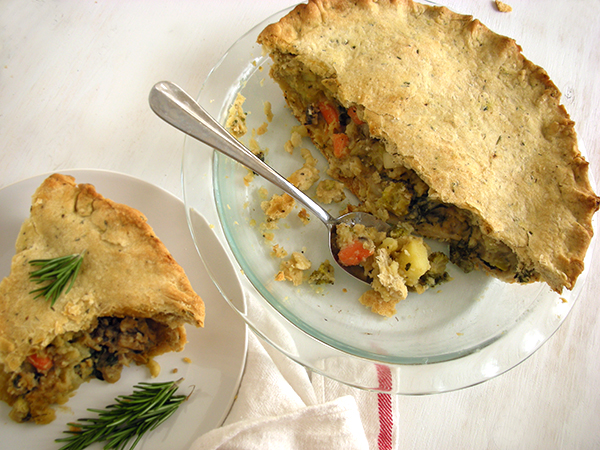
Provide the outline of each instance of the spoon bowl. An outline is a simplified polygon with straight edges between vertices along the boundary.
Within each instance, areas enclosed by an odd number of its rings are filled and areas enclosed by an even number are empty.
[[[244,146],[198,104],[193,98],[177,85],[167,81],[163,81],[156,84],[151,90],[149,96],[149,103],[152,110],[162,119],[179,130],[228,156],[269,181],[302,204],[325,224],[329,233],[329,246],[331,254],[338,265],[352,276],[366,283],[371,281],[365,274],[360,266],[346,266],[340,263],[338,256],[339,249],[336,244],[336,226],[342,223],[350,225],[362,224],[368,227],[373,227],[380,231],[387,231],[391,226],[367,212],[352,212],[335,218],[317,203]]]

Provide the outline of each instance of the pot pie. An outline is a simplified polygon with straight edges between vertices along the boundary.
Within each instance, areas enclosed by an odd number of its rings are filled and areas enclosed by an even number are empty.
[[[258,40],[272,60],[270,75],[279,84],[294,115],[307,128],[313,142],[329,161],[328,174],[345,184],[362,202],[356,209],[372,213],[385,220],[409,223],[419,235],[449,243],[449,259],[465,271],[481,269],[504,281],[524,283],[543,280],[556,292],[572,288],[584,267],[583,260],[593,235],[592,218],[600,205],[588,178],[588,165],[578,149],[574,124],[560,102],[560,93],[545,71],[525,58],[514,40],[494,33],[472,17],[452,12],[444,7],[427,6],[407,0],[310,0],[261,32]]]
[[[0,398],[13,407],[9,417],[18,422],[48,423],[56,417],[51,405],[65,403],[81,383],[93,378],[113,382],[119,380],[122,367],[132,362],[147,365],[154,376],[160,369],[151,358],[165,352],[182,350],[186,342],[185,323],[203,327],[205,313],[203,301],[193,290],[184,272],[147,223],[144,214],[130,207],[104,198],[90,184],[76,184],[73,177],[56,174],[47,178],[33,195],[30,216],[22,225],[16,244],[16,253],[12,260],[10,274],[0,282]],[[84,252],[86,256],[69,292],[64,291],[53,305],[31,293],[38,285],[28,279],[33,268],[28,262],[38,259],[48,259]]]

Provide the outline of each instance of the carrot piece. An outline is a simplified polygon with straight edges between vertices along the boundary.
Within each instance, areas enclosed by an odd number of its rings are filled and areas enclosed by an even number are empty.
[[[373,251],[366,248],[363,245],[359,240],[356,240],[351,243],[345,247],[341,249],[338,253],[338,259],[341,264],[347,266],[352,266],[357,265],[364,261],[373,254]]]
[[[345,157],[349,155],[349,138],[346,134],[342,133],[335,133],[332,138],[333,142],[333,150],[334,154],[337,158],[341,158]]]
[[[339,118],[339,114],[337,110],[334,106],[329,103],[323,101],[319,103],[319,109],[324,118],[328,125],[335,124],[336,128],[340,123]]]
[[[363,121],[358,117],[356,109],[356,106],[352,106],[347,110],[348,114],[352,120],[355,124],[360,125],[364,124],[364,121]]]
[[[44,372],[50,369],[53,365],[52,359],[46,356],[42,356],[35,354],[27,356],[27,360],[39,371]]]

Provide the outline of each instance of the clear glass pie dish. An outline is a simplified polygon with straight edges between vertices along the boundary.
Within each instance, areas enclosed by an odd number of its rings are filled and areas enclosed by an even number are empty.
[[[560,326],[573,306],[585,282],[589,268],[581,275],[574,289],[558,295],[544,284],[517,285],[504,283],[479,272],[464,274],[457,267],[448,267],[453,280],[420,295],[412,294],[397,305],[397,314],[388,320],[371,312],[357,301],[366,286],[337,269],[335,284],[317,287],[306,284],[295,286],[288,282],[274,280],[281,260],[271,255],[275,243],[288,252],[302,252],[316,268],[329,257],[326,228],[316,220],[304,225],[294,212],[273,230],[266,230],[260,226],[266,220],[260,203],[279,191],[272,185],[257,177],[246,183],[247,169],[192,138],[185,138],[182,179],[188,221],[195,244],[215,284],[232,307],[238,311],[253,331],[294,360],[311,370],[344,383],[365,389],[402,394],[424,394],[449,391],[477,384],[501,374],[523,361],[540,347]],[[255,40],[264,27],[286,14],[287,10],[265,20],[238,40],[211,71],[197,100],[212,116],[225,123],[230,108],[239,94],[243,95],[248,131],[241,141],[248,145],[252,138],[265,153],[266,162],[286,177],[304,163],[298,148],[291,155],[283,149],[297,123],[286,105],[280,89],[269,77],[269,60]],[[325,177],[326,163],[306,137],[302,143],[318,161],[321,174]],[[347,203],[331,206],[330,213],[335,216]],[[444,245],[428,242],[433,249],[444,251]],[[266,106],[270,106],[273,118],[269,120]],[[594,239],[587,255],[593,254]]]

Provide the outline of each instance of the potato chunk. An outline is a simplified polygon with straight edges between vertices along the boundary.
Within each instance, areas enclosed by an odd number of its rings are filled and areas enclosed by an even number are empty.
[[[406,285],[413,286],[418,283],[419,279],[430,269],[430,265],[428,257],[428,249],[427,247],[421,238],[412,238],[404,246],[401,251],[396,254],[395,259],[398,263],[401,271],[405,280]]]

